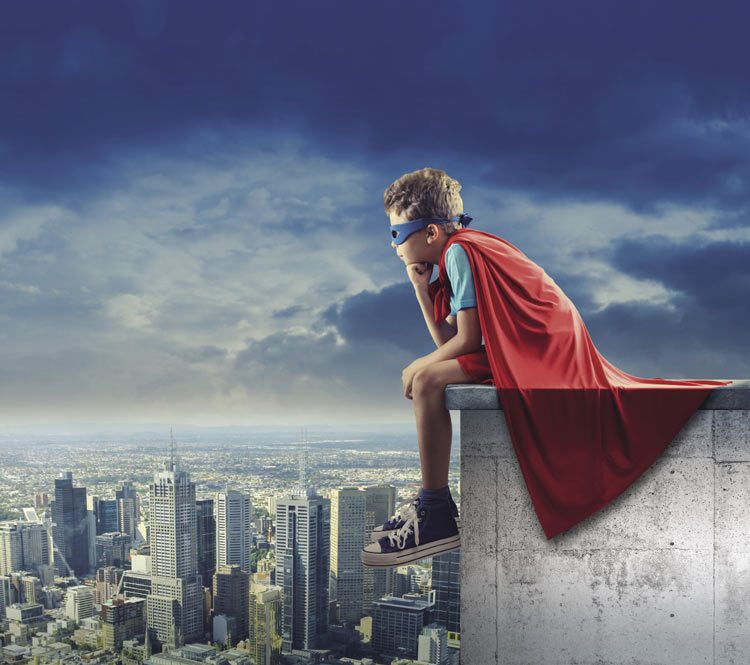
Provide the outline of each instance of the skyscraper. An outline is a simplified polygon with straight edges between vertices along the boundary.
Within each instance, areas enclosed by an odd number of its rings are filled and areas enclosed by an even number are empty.
[[[151,643],[156,646],[167,645],[174,647],[201,637],[203,629],[203,608],[202,583],[197,568],[197,539],[195,489],[188,472],[179,469],[172,450],[163,470],[155,472],[153,481],[149,487],[150,525],[151,591],[147,598],[147,626]]]
[[[216,569],[216,522],[214,514],[214,499],[202,499],[196,501],[197,536],[198,550],[198,567],[204,586],[210,586]]]
[[[282,589],[277,586],[263,585],[251,582],[249,605],[249,636],[247,641],[251,659],[256,665],[276,665],[280,662],[282,642],[281,634],[282,626]]]
[[[118,506],[116,500],[112,499],[104,499],[96,495],[87,497],[87,504],[88,510],[92,511],[94,515],[96,528],[95,535],[100,535],[106,533],[119,532]]]
[[[339,617],[342,622],[357,623],[363,615],[364,568],[361,562],[361,550],[365,543],[365,533],[366,491],[352,486],[333,490],[331,494],[330,559],[330,601],[337,601],[339,605]]]
[[[143,633],[144,625],[144,600],[139,598],[117,598],[104,601],[101,609],[103,648],[119,651],[123,645],[123,641]]]
[[[444,626],[450,633],[460,633],[460,551],[457,550],[433,557],[432,576],[432,588],[437,596],[433,615],[433,621]]]
[[[218,570],[221,565],[237,565],[249,575],[251,571],[251,556],[252,534],[251,530],[252,510],[250,496],[233,490],[228,490],[223,493],[217,493],[215,498],[216,540],[216,566]]]
[[[363,488],[366,494],[365,523],[364,529],[365,537],[365,542],[369,542],[370,534],[375,527],[384,524],[394,514],[397,496],[395,486],[382,484]],[[395,568],[379,568],[365,567],[363,575],[363,614],[367,616],[372,614],[372,601],[393,593],[393,583],[395,575]]]
[[[118,518],[119,522],[117,530],[128,535],[131,541],[135,539],[139,513],[139,503],[136,491],[131,482],[125,481],[120,489],[116,491],[115,498],[117,505]]]
[[[371,645],[380,654],[386,656],[396,656],[402,658],[416,658],[418,654],[418,641],[424,627],[431,622],[431,611],[434,606],[434,591],[424,595],[410,594],[402,598],[387,597],[373,602],[373,616]]]
[[[250,576],[237,565],[220,565],[213,577],[213,608],[214,616],[223,615],[234,618],[235,622],[235,630],[231,637],[230,643],[234,645],[248,637],[249,586]]]
[[[72,472],[65,472],[55,479],[55,499],[52,505],[53,539],[56,550],[54,560],[56,570],[59,575],[69,575],[69,568],[76,576],[81,576],[89,572],[91,565],[89,558],[89,526],[87,515],[86,487],[73,487]]]
[[[303,486],[298,493],[276,499],[276,584],[282,588],[282,636],[284,650],[316,648],[321,635],[327,631],[328,624],[330,516],[330,501]]]

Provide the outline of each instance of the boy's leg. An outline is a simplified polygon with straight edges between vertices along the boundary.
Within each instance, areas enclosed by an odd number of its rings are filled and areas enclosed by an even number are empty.
[[[465,374],[456,358],[429,365],[415,374],[412,385],[412,396],[415,414],[422,475],[422,487],[427,490],[439,489],[448,486],[448,478],[452,433],[450,414],[445,406],[445,389],[448,384],[457,383],[469,383],[473,381]]]

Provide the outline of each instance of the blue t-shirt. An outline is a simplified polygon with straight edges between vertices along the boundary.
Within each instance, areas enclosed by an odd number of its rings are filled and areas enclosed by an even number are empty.
[[[474,282],[468,257],[462,246],[455,241],[446,251],[445,258],[445,265],[451,286],[452,294],[450,300],[451,309],[450,314],[455,316],[459,310],[477,306]]]

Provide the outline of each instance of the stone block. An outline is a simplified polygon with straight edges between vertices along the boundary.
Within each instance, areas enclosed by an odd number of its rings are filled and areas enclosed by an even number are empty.
[[[471,634],[471,640],[461,640],[461,662],[465,665],[493,665],[498,662],[497,643],[497,567],[495,558],[476,552],[467,551],[462,547],[460,560],[461,574],[461,622],[462,634]]]
[[[702,665],[713,662],[713,599],[712,552],[689,550],[642,551],[629,549],[543,551],[504,551],[498,557],[498,663],[505,665],[572,665],[576,664],[620,665],[640,663],[652,665]]]
[[[713,435],[714,455],[717,462],[750,461],[750,410],[739,411],[735,410],[714,411],[713,428]]]

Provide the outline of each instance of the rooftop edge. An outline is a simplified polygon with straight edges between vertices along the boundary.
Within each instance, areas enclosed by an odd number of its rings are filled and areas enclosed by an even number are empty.
[[[461,384],[451,384],[446,387],[446,405],[449,410],[497,410],[502,408],[499,399],[495,386],[491,385]],[[732,379],[733,383],[725,386],[716,386],[708,397],[698,408],[708,410],[750,410],[750,380]]]

